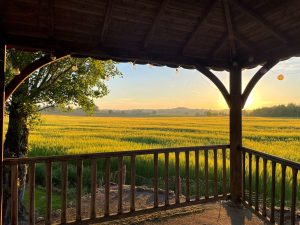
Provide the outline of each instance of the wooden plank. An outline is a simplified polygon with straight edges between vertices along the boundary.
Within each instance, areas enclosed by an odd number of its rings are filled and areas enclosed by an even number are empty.
[[[256,173],[255,189],[255,210],[258,211],[259,209],[259,156],[257,156],[255,157],[256,161],[256,168],[255,175]]]
[[[11,225],[18,225],[18,188],[18,164],[16,164],[11,166],[11,203]]]
[[[145,38],[143,46],[145,48],[147,48],[152,38],[162,16],[170,0],[162,0],[157,14],[156,15],[151,26],[151,27],[148,32]]]
[[[68,182],[68,162],[63,160],[61,169],[62,175],[61,180],[62,178],[61,191],[61,223],[64,224],[67,222],[67,200]]]
[[[188,151],[192,151],[196,150],[203,151],[215,148],[222,148],[224,147],[228,149],[229,145],[208,145],[206,146],[191,146],[187,147],[169,148],[152,149],[140,150],[123,151],[115,152],[109,152],[86,154],[65,155],[57,156],[46,156],[34,157],[12,158],[7,158],[4,160],[4,164],[7,165],[18,163],[18,164],[41,163],[45,163],[51,161],[55,162],[59,161],[70,160],[80,160],[78,159],[86,160],[90,160],[93,158],[99,158],[118,157],[123,156],[121,157],[136,155],[147,155],[157,153],[159,154],[168,152],[170,153]],[[297,167],[297,163],[289,164],[289,165]],[[244,151],[250,150],[246,148],[242,148],[246,150]],[[287,160],[283,160],[283,162],[287,162]]]
[[[30,225],[34,225],[35,223],[35,164],[33,163],[31,164],[29,164],[28,174],[29,178],[29,209],[28,222]]]
[[[294,225],[296,221],[296,215],[297,199],[297,176],[298,170],[294,169],[292,169],[293,176],[292,179],[292,191],[291,208],[291,225]]]
[[[77,174],[76,191],[76,221],[81,221],[82,219],[81,215],[82,209],[82,200],[81,202],[82,194],[82,180],[83,160],[79,159],[81,160],[77,160]]]
[[[201,28],[204,24],[206,24],[208,16],[213,9],[215,5],[218,1],[219,0],[213,0],[209,2],[200,18],[199,19],[197,25],[191,34],[188,38],[184,45],[182,52],[183,56],[189,47],[195,40],[197,36],[198,35]]]
[[[215,149],[213,150],[214,154],[214,197],[217,198],[218,196],[218,169],[217,154],[217,149]]]
[[[227,195],[227,190],[226,186],[227,184],[227,180],[226,182],[227,177],[226,172],[227,174],[226,168],[227,170],[226,161],[226,148],[222,148],[223,165],[223,176],[222,174],[223,178],[223,196],[226,197]]]
[[[195,153],[195,177],[196,189],[196,193],[195,200],[198,201],[200,200],[200,181],[199,166],[199,151],[196,150]]]
[[[131,190],[130,207],[130,211],[133,212],[135,211],[135,204],[136,194],[135,190],[136,174],[136,156],[131,156]]]
[[[208,170],[208,150],[206,150],[204,151],[205,161],[204,165],[205,167],[205,199],[208,199],[209,197],[209,185]]]
[[[235,42],[234,37],[233,26],[231,16],[230,8],[228,0],[222,0],[223,4],[225,17],[227,28],[228,37],[230,46],[230,51],[232,59],[236,59],[235,58],[237,54],[237,51]]]
[[[282,167],[281,184],[281,195],[280,212],[280,223],[278,224],[283,225],[284,225],[284,218],[285,210],[284,212],[285,204],[285,191],[286,175],[286,166],[282,164],[281,167]]]
[[[271,209],[270,222],[273,223],[275,222],[275,216],[274,218],[275,211],[274,206],[275,208],[275,190],[276,168],[276,162],[272,161],[272,170],[271,191]]]
[[[92,159],[91,162],[91,193],[90,210],[90,218],[92,219],[96,218],[96,199],[97,181],[97,161],[96,159]]]
[[[175,193],[176,191],[175,196],[175,200],[176,204],[180,203],[180,181],[179,164],[179,152],[175,152]]]
[[[157,207],[158,207],[158,154],[155,153],[154,156],[154,208]]]
[[[106,217],[109,216],[110,212],[109,207],[109,202],[110,186],[110,158],[106,158],[105,161],[105,199],[104,214]]]
[[[262,186],[263,199],[262,216],[265,217],[266,217],[266,200],[267,192],[266,194],[267,188],[267,159],[265,158],[263,158],[263,188]]]
[[[185,168],[186,184],[186,202],[189,202],[190,200],[190,168],[189,170],[190,165],[189,160],[190,160],[189,153],[191,152],[187,151],[185,153]]]
[[[236,0],[232,0],[229,2],[235,5],[239,10],[246,14],[262,26],[268,31],[275,37],[283,43],[286,44],[290,43],[289,42],[288,38],[280,31],[274,26],[259,14],[257,13],[247,5],[241,1]]]
[[[45,223],[46,225],[50,225],[52,222],[52,187],[52,164],[51,162],[47,162],[46,165],[46,210]]]
[[[169,153],[165,153],[165,166],[164,170],[165,174],[164,178],[165,186],[165,205],[168,206],[169,204]]]
[[[249,204],[252,205],[252,154],[249,154],[249,183],[248,181],[249,185]]]
[[[108,29],[108,27],[110,20],[112,10],[113,0],[107,0],[106,7],[105,15],[102,26],[100,34],[100,42],[102,43],[105,39],[106,34]]]
[[[118,160],[118,214],[122,214],[123,212],[123,176],[124,178],[123,169],[123,157],[119,157]]]

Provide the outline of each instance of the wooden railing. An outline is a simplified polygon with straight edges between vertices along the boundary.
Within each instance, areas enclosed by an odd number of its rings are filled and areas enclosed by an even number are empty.
[[[244,204],[253,210],[260,217],[272,223],[285,224],[290,224],[294,225],[296,221],[297,195],[298,190],[297,185],[297,175],[300,168],[300,164],[292,161],[287,160],[274,156],[247,148],[243,147],[241,148],[243,155],[243,196],[242,200]],[[290,196],[286,196],[288,192]],[[291,177],[288,180],[287,177]],[[285,214],[289,213],[289,215]]]
[[[229,177],[227,173],[229,165],[228,161],[229,157],[228,145],[214,145],[212,146],[188,147],[160,149],[127,151],[103,153],[58,156],[26,158],[13,158],[5,159],[4,163],[6,167],[10,168],[11,174],[11,221],[13,225],[18,224],[18,166],[23,164],[28,165],[28,182],[27,186],[29,198],[28,211],[29,213],[28,218],[29,224],[35,224],[36,200],[36,166],[43,164],[45,169],[45,213],[44,218],[46,224],[56,223],[69,224],[88,222],[100,222],[132,215],[137,215],[142,213],[170,208],[179,207],[185,205],[202,203],[219,199],[228,198]],[[136,165],[139,156],[145,156],[149,157],[152,164],[153,171],[153,207],[141,210],[136,209],[136,175],[138,173]],[[53,184],[52,182],[54,165],[60,164],[61,172],[60,194],[61,198],[60,221],[54,221],[52,208]],[[76,217],[72,220],[68,220],[68,168],[71,164],[76,167],[76,185],[75,209]],[[85,171],[84,163],[88,163],[90,170],[90,208],[88,217],[84,219],[82,213],[83,181],[83,175]],[[117,182],[118,198],[117,211],[114,213],[110,211],[110,191],[112,162],[116,162],[118,174]],[[124,175],[123,166],[126,158],[130,168],[130,206],[128,211],[124,210],[123,195]],[[99,214],[96,202],[97,189],[99,186],[97,180],[99,169],[103,172],[104,192],[104,209],[102,214]],[[175,172],[175,199],[173,204],[169,201],[170,186],[169,181],[170,169],[171,165]],[[159,201],[158,195],[159,191],[159,186],[164,192],[164,202]],[[181,181],[184,181],[184,190],[185,201],[182,200],[181,190]],[[159,185],[159,178],[163,178],[165,184]],[[195,185],[192,191],[190,185],[193,180]],[[159,168],[162,168],[163,173],[160,177]]]

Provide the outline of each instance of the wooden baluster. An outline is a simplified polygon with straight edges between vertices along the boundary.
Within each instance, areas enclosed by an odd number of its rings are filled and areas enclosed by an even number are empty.
[[[179,152],[175,152],[175,181],[176,185],[175,183],[176,189],[175,187],[176,194],[175,198],[176,204],[180,203],[180,181],[179,164]]]
[[[274,214],[275,210],[274,211],[275,203],[275,182],[276,176],[275,178],[276,174],[276,162],[273,161],[272,164],[272,173],[271,190],[271,209],[270,222],[273,223],[275,222]]]
[[[266,190],[267,186],[266,188],[267,184],[266,185],[267,177],[267,159],[265,158],[263,158],[263,191],[262,189],[263,195],[263,203],[262,216],[266,217]]]
[[[226,168],[226,148],[224,148],[222,149],[223,165],[223,176],[222,174],[223,178],[223,196],[225,197],[227,196],[226,179],[227,179],[226,176],[227,178],[226,171],[227,173]]]
[[[46,211],[45,224],[47,225],[52,223],[52,217],[51,219],[52,211],[52,164],[51,162],[47,162],[46,165]]]
[[[68,162],[63,160],[61,170],[62,171],[62,175],[61,180],[62,178],[61,191],[61,223],[64,224],[67,222],[67,213],[66,215],[67,207],[67,197],[68,179]]]
[[[156,152],[154,155],[154,208],[157,208],[158,206],[158,155]]]
[[[252,155],[253,154],[249,153],[249,204],[252,205]]]
[[[123,170],[123,158],[122,156],[118,158],[118,214],[122,214],[123,212],[123,175],[124,177]]]
[[[214,197],[217,198],[218,196],[218,169],[217,154],[217,149],[215,149],[213,150],[214,154]]]
[[[298,170],[297,170],[293,168],[292,171],[293,176],[292,179],[292,191],[291,208],[291,225],[294,225],[296,221],[296,212],[297,196],[297,176]]]
[[[189,202],[190,200],[190,177],[189,162],[189,151],[186,151],[185,154],[185,167],[186,183],[186,202]]]
[[[18,176],[18,163],[11,165],[11,225],[18,225],[18,185],[19,181]]]
[[[255,210],[258,211],[259,211],[259,156],[254,157],[256,158],[256,174],[255,189]]]
[[[109,202],[110,186],[110,158],[106,158],[105,161],[105,201],[104,214],[105,216],[109,216],[110,212],[109,211]]]
[[[285,200],[285,190],[286,174],[286,166],[282,164],[282,168],[281,185],[281,196],[280,213],[280,225],[283,225],[284,223],[284,216]]]
[[[199,201],[200,199],[200,182],[199,167],[199,152],[197,149],[195,152],[195,174],[196,190],[196,198],[195,196],[196,201]]]
[[[165,153],[165,168],[164,170],[165,174],[164,178],[165,182],[165,205],[168,206],[169,204],[169,153],[167,153],[169,152]]]
[[[35,165],[36,164],[32,163],[30,164],[29,165],[28,173],[29,177],[29,212],[28,221],[30,225],[34,225],[35,223]]]
[[[76,221],[80,221],[82,220],[81,215],[82,207],[82,203],[81,199],[82,195],[82,176],[83,164],[83,160],[79,159],[78,161],[77,159],[77,176],[76,193]]]
[[[92,159],[91,162],[91,193],[90,210],[90,217],[91,219],[95,219],[96,217],[96,206],[95,208],[96,203],[96,199],[97,181],[97,161],[96,159]]]
[[[135,211],[135,200],[136,196],[135,189],[135,184],[136,168],[136,156],[134,155],[132,156],[131,157],[131,194],[130,207],[130,211],[133,212]]]
[[[242,179],[243,185],[242,198],[245,203],[246,199],[245,193],[246,189],[246,164],[245,166],[246,158],[246,153],[244,152],[242,152],[243,161],[242,164],[243,168],[241,169],[243,170],[242,173]]]
[[[208,171],[208,151],[207,148],[204,152],[205,158],[205,199],[208,199],[209,197],[209,186]]]

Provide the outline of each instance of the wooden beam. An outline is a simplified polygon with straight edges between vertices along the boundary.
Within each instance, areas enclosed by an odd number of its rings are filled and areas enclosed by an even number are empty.
[[[258,53],[258,52],[254,46],[254,44],[253,44],[249,41],[242,35],[238,33],[235,31],[233,36],[235,40],[239,42],[240,44],[241,45],[248,50],[249,53],[253,54]]]
[[[202,16],[200,18],[197,25],[190,36],[188,38],[184,45],[182,52],[183,56],[187,50],[189,46],[193,43],[202,26],[207,22],[207,18],[210,12],[211,12],[215,5],[218,1],[219,0],[213,0],[209,2],[209,3],[205,9]]]
[[[27,78],[34,72],[42,67],[43,67],[52,63],[68,56],[70,56],[66,54],[57,54],[55,60],[52,60],[50,55],[47,55],[41,58],[30,64],[23,69],[20,74],[14,77],[7,85],[5,89],[5,101],[7,101],[7,100],[11,95]]]
[[[265,65],[260,68],[252,78],[247,85],[242,95],[242,107],[244,107],[248,97],[255,86],[262,77],[272,68],[280,61],[278,60],[271,60],[273,61],[268,61]]]
[[[268,31],[275,37],[283,43],[286,44],[290,43],[289,42],[288,38],[284,35],[276,28],[269,22],[260,15],[253,10],[247,5],[241,1],[234,0],[230,0],[230,4],[231,3],[241,11],[246,14],[253,19],[262,26]]]
[[[106,33],[107,33],[107,31],[110,20],[112,10],[113,0],[107,0],[106,7],[105,15],[104,18],[101,30],[100,37],[100,43],[102,43],[104,41]]]
[[[238,66],[233,66],[230,70],[230,99],[231,103],[230,112],[230,185],[231,201],[238,203],[241,201],[242,193],[242,155],[240,149],[242,145],[242,106],[241,101],[242,95],[241,97],[242,81],[241,68]]]
[[[235,44],[234,37],[233,26],[231,17],[230,8],[228,1],[229,0],[222,0],[223,4],[225,17],[227,27],[228,37],[230,47],[231,57],[233,57],[235,60],[237,53],[237,49]]]
[[[0,146],[1,144],[0,151],[0,224],[4,224],[2,223],[3,215],[2,217],[3,207],[3,169],[4,149],[4,122],[5,102],[5,80],[6,60],[6,47],[2,41],[0,41],[1,46],[0,47],[1,51],[0,56],[0,116],[1,120],[0,125]]]
[[[153,36],[158,24],[165,9],[170,1],[171,0],[162,0],[162,1],[159,8],[158,12],[155,18],[154,19],[150,29],[147,34],[145,38],[144,43],[143,45],[144,49],[148,47],[149,43],[151,40]]]
[[[214,83],[219,90],[223,96],[228,106],[229,108],[231,104],[230,101],[230,96],[226,88],[223,83],[219,80],[219,78],[208,69],[207,68],[197,64],[196,69],[204,75],[210,80]]]
[[[210,51],[208,55],[209,55],[209,58],[215,58],[215,57],[219,51],[225,47],[228,41],[228,36],[227,32],[225,33],[224,33],[220,39],[213,47]]]

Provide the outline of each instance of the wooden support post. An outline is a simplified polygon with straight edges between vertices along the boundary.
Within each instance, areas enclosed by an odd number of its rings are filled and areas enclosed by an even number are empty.
[[[0,153],[0,224],[2,225],[2,215],[3,207],[2,209],[3,203],[3,168],[4,148],[4,117],[5,97],[5,76],[6,56],[6,46],[1,43],[0,64],[0,112],[0,116],[1,120],[0,125],[0,142],[1,146]]]
[[[237,203],[240,202],[242,195],[242,155],[239,149],[242,145],[242,99],[241,90],[242,86],[241,69],[239,66],[232,66],[230,70],[230,185],[231,197],[232,201]]]

